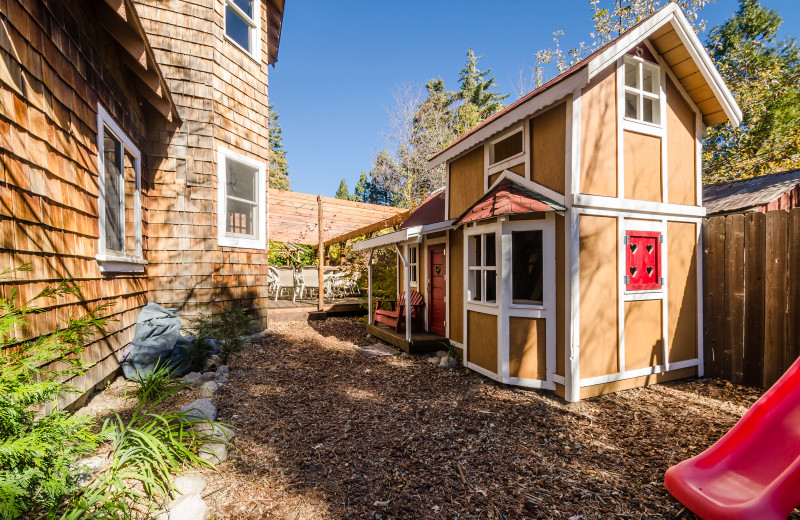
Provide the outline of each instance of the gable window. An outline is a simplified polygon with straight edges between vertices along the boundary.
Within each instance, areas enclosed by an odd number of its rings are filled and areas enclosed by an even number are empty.
[[[410,281],[411,285],[418,286],[418,246],[410,246],[409,257],[409,262],[411,269]]]
[[[538,305],[543,305],[543,287],[544,283],[543,274],[543,232],[540,230],[512,231],[512,270],[512,300],[513,304]]]
[[[138,149],[105,110],[99,105],[97,119],[98,134],[97,139],[99,184],[98,203],[99,237],[97,260],[102,272],[143,272],[146,263],[143,259],[142,245],[141,198],[141,182],[140,178],[141,156]]]
[[[266,249],[266,168],[265,164],[221,147],[218,152],[218,244],[222,246],[261,249]]]
[[[260,55],[260,0],[225,0],[225,35],[237,45],[257,60]]]
[[[490,144],[490,164],[496,164],[516,156],[522,154],[524,150],[523,141],[523,132],[519,131],[507,137],[501,139]]]
[[[662,120],[661,111],[661,74],[659,66],[631,57],[625,57],[623,66],[624,76],[624,114],[626,119],[660,126]]]
[[[473,302],[496,304],[497,286],[496,237],[495,232],[470,236],[469,241],[469,284],[468,299]]]

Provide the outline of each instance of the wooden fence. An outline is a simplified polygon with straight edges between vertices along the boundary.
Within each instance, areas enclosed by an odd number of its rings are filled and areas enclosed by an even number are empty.
[[[720,377],[738,384],[765,387],[771,386],[800,355],[800,207],[789,212],[782,210],[715,217],[706,220],[703,233],[704,263],[704,318],[705,374],[711,377]]]

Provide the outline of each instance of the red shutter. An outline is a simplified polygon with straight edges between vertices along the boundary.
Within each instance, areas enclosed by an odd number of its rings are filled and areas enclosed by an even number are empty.
[[[627,240],[626,251],[626,271],[623,276],[627,276],[626,289],[630,291],[660,289],[662,285],[661,272],[661,232],[627,231],[626,236]]]

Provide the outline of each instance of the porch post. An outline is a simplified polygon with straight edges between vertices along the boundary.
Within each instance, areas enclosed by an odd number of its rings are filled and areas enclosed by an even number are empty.
[[[373,300],[372,277],[372,261],[373,257],[374,249],[370,249],[369,253],[367,266],[368,276],[368,323],[373,325]]]
[[[317,195],[318,211],[318,311],[324,311],[324,255],[325,251],[324,240],[324,230],[323,205],[321,195]]]
[[[408,341],[410,350],[411,336],[411,310],[410,299],[411,301],[410,293],[411,289],[410,280],[411,271],[410,256],[410,247],[407,243],[405,246],[405,254],[408,261],[404,261],[406,273],[404,281],[405,281],[405,292],[406,296],[405,300],[406,330],[406,340]]]

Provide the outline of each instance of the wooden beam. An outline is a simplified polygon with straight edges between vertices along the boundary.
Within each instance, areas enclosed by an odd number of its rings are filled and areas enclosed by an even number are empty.
[[[331,239],[325,242],[325,246],[329,246],[359,237],[363,235],[398,225],[402,224],[411,213],[407,211],[368,225],[344,234]]]
[[[128,55],[123,55],[123,61],[128,68],[151,90],[160,97],[162,96],[162,90],[161,81],[158,75],[154,71],[153,73],[154,68],[149,66],[147,67],[142,67],[140,63],[132,58]]]
[[[147,69],[147,61],[146,44],[142,36],[135,31],[121,15],[105,2],[98,4],[98,16],[99,22],[106,30],[123,48],[128,54],[144,68]]]
[[[136,81],[141,83],[143,88],[140,89],[140,92],[145,99],[147,101],[163,116],[168,120],[172,121],[172,108],[169,101],[159,96],[151,89],[137,76]]]

